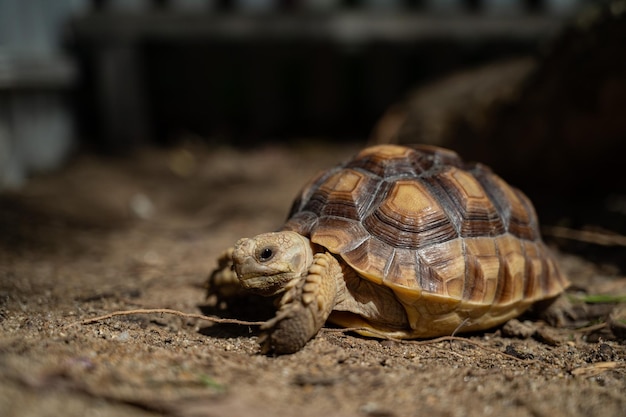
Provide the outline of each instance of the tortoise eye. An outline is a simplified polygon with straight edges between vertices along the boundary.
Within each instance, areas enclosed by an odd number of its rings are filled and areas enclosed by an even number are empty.
[[[269,260],[273,257],[274,253],[274,252],[271,248],[267,247],[261,250],[259,254],[259,261],[264,262],[268,261]]]

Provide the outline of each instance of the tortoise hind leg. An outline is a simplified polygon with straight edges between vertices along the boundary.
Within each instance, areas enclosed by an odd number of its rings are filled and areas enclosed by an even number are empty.
[[[286,287],[286,291],[280,302],[280,307],[275,317],[264,324],[261,329],[267,330],[261,341],[264,353],[274,352],[280,354],[294,353],[302,348],[319,330],[324,324],[334,306],[337,293],[337,282],[342,279],[342,270],[337,260],[328,253],[319,253],[314,256],[313,264],[309,267],[307,274],[288,283]]]

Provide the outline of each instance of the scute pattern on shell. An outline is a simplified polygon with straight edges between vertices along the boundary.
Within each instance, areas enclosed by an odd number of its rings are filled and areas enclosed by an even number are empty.
[[[568,285],[540,238],[537,217],[531,203],[523,193],[509,185],[482,164],[466,164],[452,151],[425,145],[406,146],[383,145],[366,149],[344,164],[322,173],[306,186],[294,204],[284,229],[299,232],[342,258],[364,278],[391,287],[405,305],[414,305],[415,316],[446,317],[446,310],[466,311],[468,317],[479,316],[490,310],[492,315],[499,316],[498,309],[511,310],[514,304],[524,308],[535,301],[555,296]]]

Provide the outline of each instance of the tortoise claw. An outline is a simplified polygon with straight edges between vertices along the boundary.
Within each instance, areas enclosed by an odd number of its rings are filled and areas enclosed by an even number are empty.
[[[231,247],[222,254],[218,259],[218,265],[209,276],[205,284],[207,290],[206,297],[208,299],[214,295],[218,301],[225,300],[246,293],[241,285],[237,276],[233,268],[233,259],[232,261],[233,248]]]
[[[260,338],[261,348],[262,353],[267,354],[271,353],[282,354],[294,353],[301,349],[317,332],[321,326],[317,327],[310,312],[302,302],[302,287],[304,286],[305,278],[301,278],[290,283],[285,294],[280,301],[281,306],[275,317],[269,320],[261,326],[261,330],[265,331]]]
[[[262,325],[261,329],[266,331],[260,339],[262,353],[288,354],[297,352],[317,333],[324,324],[334,306],[337,286],[336,281],[337,275],[341,273],[341,269],[335,258],[327,253],[315,255],[313,264],[309,269],[308,274],[287,284],[285,293],[280,301],[280,307],[276,316]]]

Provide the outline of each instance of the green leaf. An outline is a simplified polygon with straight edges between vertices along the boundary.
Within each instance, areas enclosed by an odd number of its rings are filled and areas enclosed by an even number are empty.
[[[226,390],[226,387],[215,380],[211,377],[205,374],[200,374],[198,377],[202,385],[207,386],[205,387],[211,388],[217,391],[222,392]]]
[[[608,303],[626,303],[626,295],[623,294],[619,295],[597,294],[587,294],[589,295],[577,296],[573,296],[573,300],[591,304]]]

